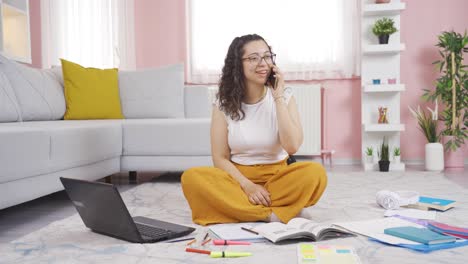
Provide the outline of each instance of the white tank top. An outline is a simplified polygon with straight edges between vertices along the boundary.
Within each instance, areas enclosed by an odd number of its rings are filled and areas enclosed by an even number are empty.
[[[225,115],[228,125],[228,142],[231,152],[231,160],[236,163],[244,165],[265,164],[275,163],[285,159],[289,155],[282,147],[280,143],[276,111],[276,105],[270,88],[268,88],[265,97],[255,104],[248,104],[242,103],[242,108],[245,114],[244,120],[235,121]],[[285,88],[284,96],[287,105],[292,95],[292,88]]]

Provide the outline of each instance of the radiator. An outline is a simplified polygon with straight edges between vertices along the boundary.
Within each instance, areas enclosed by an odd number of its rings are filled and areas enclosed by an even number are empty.
[[[309,84],[307,85],[293,85],[292,87],[294,96],[297,103],[298,109],[301,119],[301,123],[303,128],[304,138],[302,146],[295,155],[321,155],[321,88],[320,84]]]

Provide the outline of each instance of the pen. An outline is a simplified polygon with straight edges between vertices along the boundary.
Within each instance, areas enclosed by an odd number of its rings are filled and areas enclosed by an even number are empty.
[[[209,232],[207,232],[204,237],[203,240],[204,241],[207,239],[209,234],[207,233]]]
[[[250,256],[253,254],[249,252],[238,252],[220,251],[222,252],[217,251],[213,251],[210,253],[210,257],[213,258],[226,258],[239,257],[243,257]]]
[[[166,243],[180,242],[189,240],[193,240],[195,238],[193,237],[188,237],[190,238],[185,238],[173,240],[166,241]]]
[[[245,227],[241,227],[241,229],[249,232],[254,234],[259,235],[259,233],[257,232],[252,230]]]
[[[195,241],[196,243],[196,239],[194,239],[188,243],[186,244],[189,245],[190,245],[194,243]]]
[[[251,245],[251,243],[250,242],[240,241],[223,240],[221,240],[215,239],[217,240],[213,240],[213,244],[216,245]]]
[[[204,241],[201,245],[203,246],[207,244],[207,243],[211,241],[211,238],[207,239],[209,240]]]
[[[186,252],[191,252],[195,253],[206,254],[210,255],[211,251],[198,249],[192,248],[186,248]]]

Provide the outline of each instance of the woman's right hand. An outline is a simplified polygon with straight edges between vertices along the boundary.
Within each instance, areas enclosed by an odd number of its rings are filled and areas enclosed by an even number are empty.
[[[269,206],[271,205],[271,201],[269,192],[262,186],[254,183],[250,181],[246,181],[245,183],[241,184],[241,187],[248,197],[249,200],[252,204],[257,205],[263,204],[265,206]]]

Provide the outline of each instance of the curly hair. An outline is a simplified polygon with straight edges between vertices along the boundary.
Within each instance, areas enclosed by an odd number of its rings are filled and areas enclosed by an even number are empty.
[[[271,52],[271,48],[265,40],[260,36],[256,34],[250,34],[234,38],[228,50],[222,70],[222,74],[219,83],[219,90],[216,96],[219,103],[219,107],[226,115],[232,117],[230,118],[237,121],[239,120],[243,120],[245,116],[245,112],[241,108],[241,104],[246,92],[242,59],[244,51],[244,46],[251,41],[263,40]],[[267,85],[272,85],[268,80]]]

